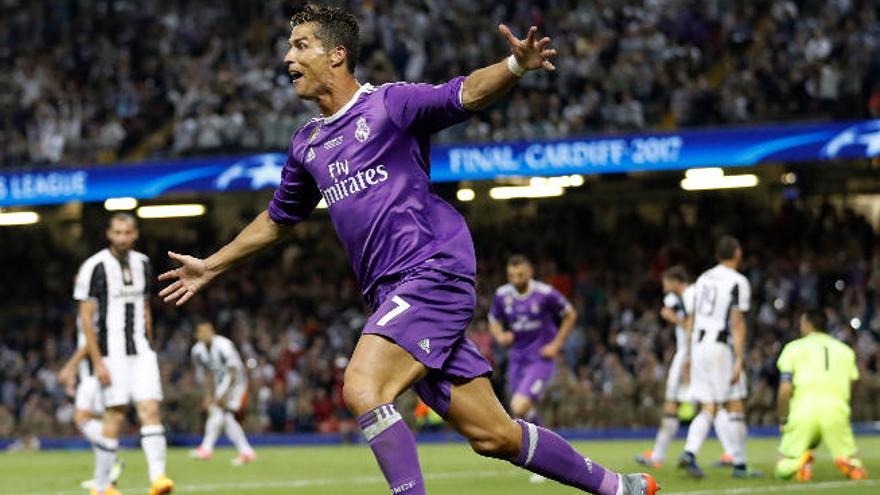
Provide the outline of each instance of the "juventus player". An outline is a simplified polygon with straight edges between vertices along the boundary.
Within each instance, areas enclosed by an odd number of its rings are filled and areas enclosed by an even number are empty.
[[[693,286],[689,284],[685,270],[680,266],[673,266],[665,271],[662,278],[663,290],[665,294],[660,315],[666,321],[675,325],[676,345],[676,352],[670,364],[667,378],[665,402],[663,406],[663,418],[656,437],[654,448],[642,455],[636,457],[636,463],[655,468],[661,467],[667,450],[679,427],[678,414],[679,404],[692,400],[685,367],[688,359],[688,342],[684,326],[688,315],[692,309],[693,297]]]
[[[150,495],[162,495],[172,492],[174,484],[165,474],[166,441],[160,419],[159,402],[163,399],[157,357],[150,345],[152,330],[149,300],[153,276],[149,260],[144,254],[131,250],[139,235],[135,218],[129,214],[119,213],[111,217],[106,235],[110,245],[86,260],[79,268],[73,298],[79,302],[80,323],[86,338],[88,353],[101,386],[105,411],[102,431],[95,443],[95,487],[91,493],[97,495],[114,495],[119,492],[110,484],[110,473],[116,458],[119,432],[129,403],[135,402],[141,426],[142,447],[145,453],[151,482]]]
[[[74,423],[76,427],[91,444],[95,451],[102,431],[102,424],[104,409],[100,383],[92,371],[92,367],[87,358],[88,353],[85,343],[85,338],[80,324],[78,324],[78,348],[59,371],[58,376],[59,382],[65,386],[74,398]],[[122,472],[123,464],[121,460],[117,460],[111,471],[110,483],[115,484]],[[82,487],[87,490],[94,489],[95,483],[92,478],[81,483]]]
[[[190,352],[196,369],[197,382],[204,383],[206,371],[211,374],[213,379],[213,390],[209,391],[207,396],[210,402],[208,418],[205,427],[205,435],[200,446],[189,453],[191,457],[208,461],[212,456],[213,449],[221,430],[225,430],[238,452],[238,456],[232,460],[232,464],[238,466],[254,461],[256,456],[246,437],[237,417],[243,413],[247,403],[248,393],[248,384],[245,368],[232,340],[220,335],[216,335],[214,325],[208,320],[199,320],[196,325],[196,343]]]
[[[729,413],[729,421],[725,428],[732,451],[735,478],[760,474],[747,470],[745,446],[747,431],[744,419],[743,400],[746,396],[746,379],[744,371],[744,351],[746,334],[745,315],[749,309],[751,290],[748,280],[736,270],[742,258],[742,250],[737,239],[731,236],[722,236],[716,245],[715,254],[719,264],[702,274],[694,285],[694,311],[688,318],[686,329],[691,342],[692,356],[690,366],[691,388],[694,399],[702,404],[700,412],[690,425],[684,451],[679,459],[679,467],[687,470],[692,477],[701,478],[705,475],[696,462],[696,457],[712,426],[715,415],[724,406]]]

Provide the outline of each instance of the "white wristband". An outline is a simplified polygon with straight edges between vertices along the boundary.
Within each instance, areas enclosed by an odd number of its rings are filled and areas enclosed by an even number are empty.
[[[514,55],[510,55],[507,59],[507,66],[510,72],[517,77],[522,77],[527,71],[527,69],[523,68],[517,61]]]

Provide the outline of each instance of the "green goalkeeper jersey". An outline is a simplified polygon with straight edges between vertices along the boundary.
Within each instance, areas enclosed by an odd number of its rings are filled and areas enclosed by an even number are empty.
[[[790,406],[792,413],[803,412],[814,409],[818,412],[836,406],[838,410],[844,410],[849,414],[849,406],[851,383],[859,377],[855,354],[848,345],[822,332],[813,332],[806,336],[788,343],[784,348],[777,362],[777,366],[782,376],[789,375],[793,385],[793,395]]]

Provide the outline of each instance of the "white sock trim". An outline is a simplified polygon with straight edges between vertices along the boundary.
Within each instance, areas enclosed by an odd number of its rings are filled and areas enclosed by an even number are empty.
[[[363,429],[363,433],[367,441],[369,442],[377,436],[398,422],[402,421],[402,417],[391,404],[386,404],[372,411],[376,416],[377,422]]]
[[[536,426],[531,423],[525,422],[526,427],[529,434],[529,443],[527,456],[523,466],[528,466],[532,460],[535,453],[538,441],[538,431]]]
[[[140,432],[141,436],[164,435],[164,427],[161,425],[147,425],[141,427]]]

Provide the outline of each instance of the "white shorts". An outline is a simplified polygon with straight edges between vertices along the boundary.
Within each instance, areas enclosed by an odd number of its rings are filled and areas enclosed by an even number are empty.
[[[733,376],[734,354],[733,348],[724,343],[711,341],[698,343],[693,346],[693,354],[691,362],[691,392],[694,400],[703,404],[721,404],[733,400],[740,400],[745,398],[747,394],[746,378],[744,369],[736,384],[730,385]]]
[[[248,400],[248,389],[247,383],[242,384],[237,384],[228,392],[227,399],[224,405],[225,410],[238,414],[246,408]]]
[[[76,389],[75,400],[75,407],[77,410],[88,411],[94,416],[102,416],[104,413],[104,407],[100,383],[96,376],[86,376],[81,378]]]
[[[690,402],[692,398],[690,383],[683,383],[682,378],[686,357],[686,351],[679,350],[675,354],[668,371],[666,386],[665,400],[671,402],[680,402],[678,403]]]
[[[111,383],[103,388],[104,406],[109,407],[123,406],[146,400],[156,400],[161,401],[163,397],[157,357],[154,351],[150,351],[137,355],[114,357],[104,357],[104,363],[110,375]]]

